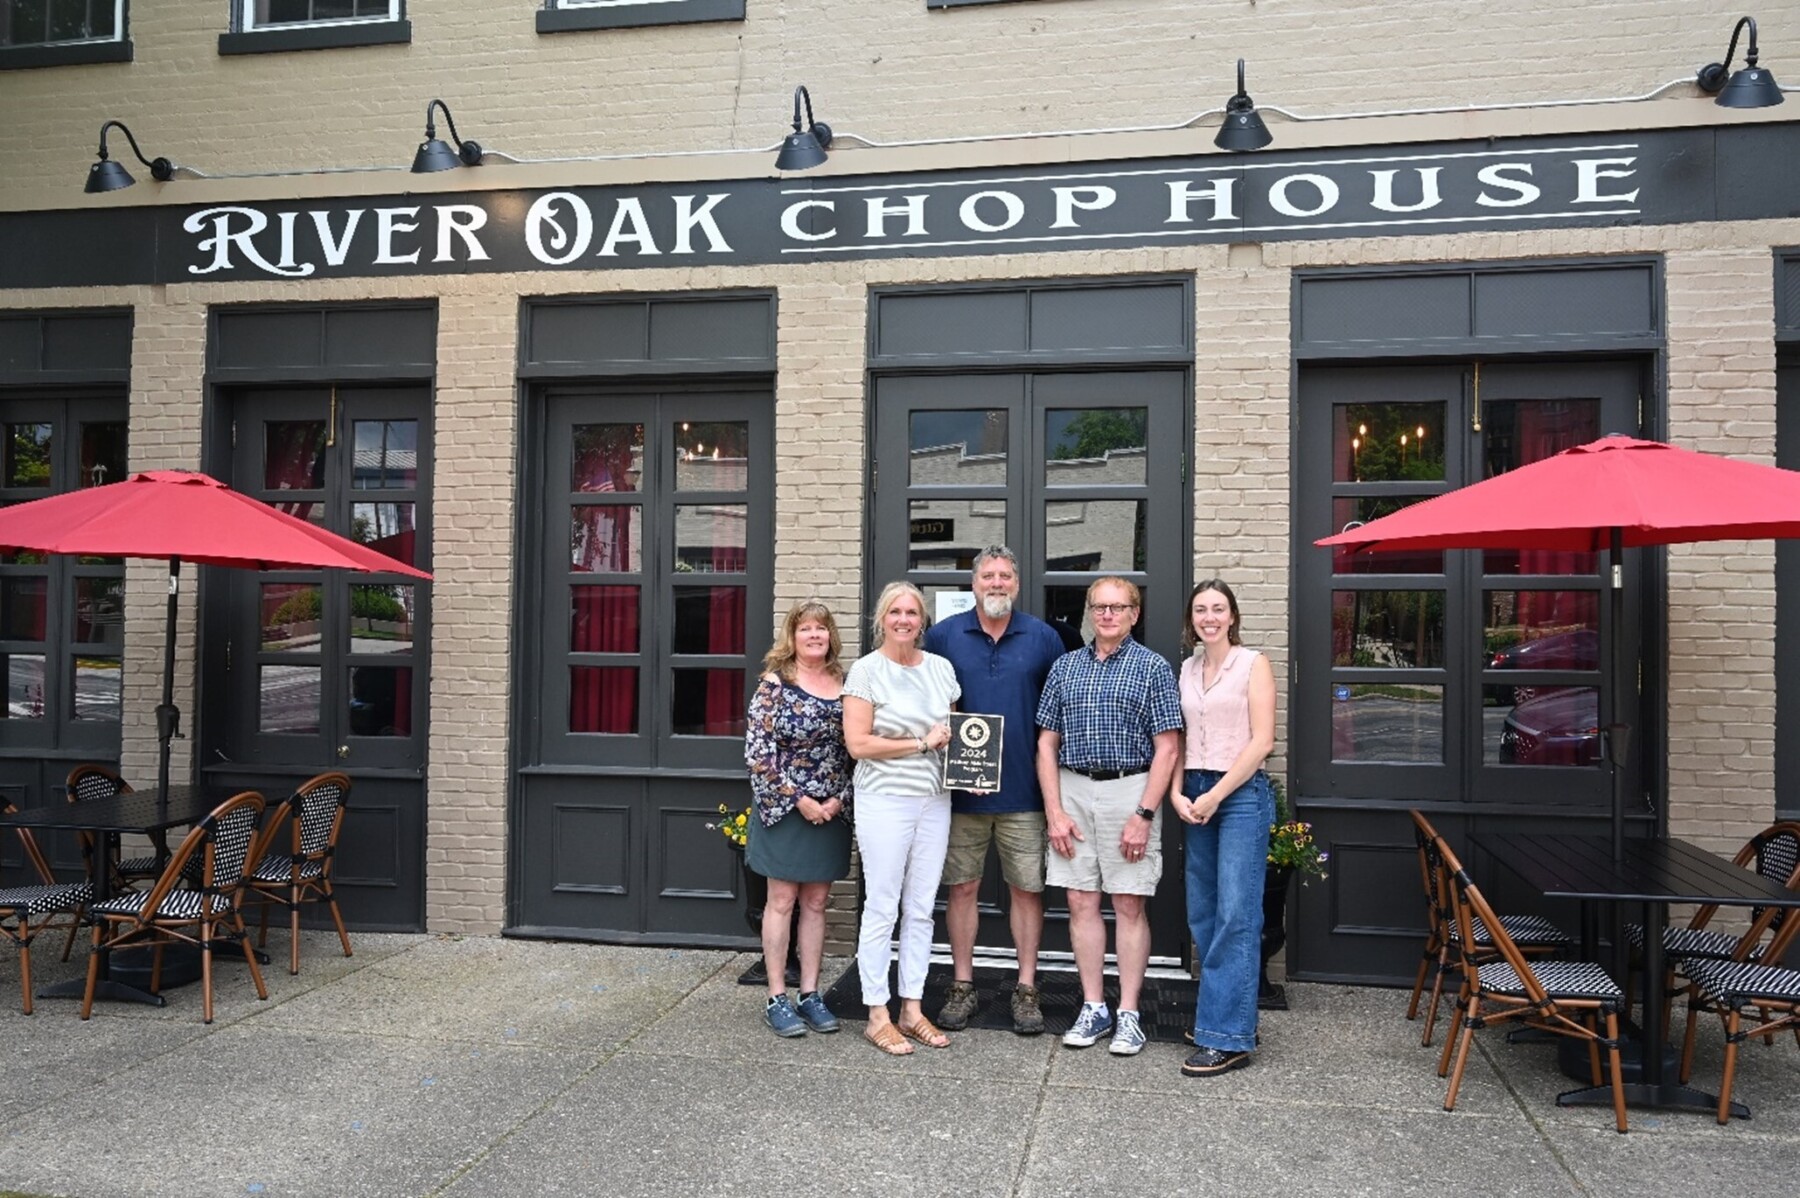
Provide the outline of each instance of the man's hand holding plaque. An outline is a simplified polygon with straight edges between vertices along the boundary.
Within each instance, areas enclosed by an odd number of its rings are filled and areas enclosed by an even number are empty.
[[[949,717],[951,736],[944,753],[944,783],[946,789],[979,792],[997,792],[1001,785],[1002,749],[1004,716],[954,712]]]

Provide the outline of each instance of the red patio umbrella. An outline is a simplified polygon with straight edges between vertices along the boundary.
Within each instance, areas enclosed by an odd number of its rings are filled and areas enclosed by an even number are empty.
[[[1719,540],[1800,537],[1800,473],[1693,451],[1657,442],[1613,434],[1315,541],[1321,547],[1349,547],[1353,552],[1416,549],[1485,548],[1608,552],[1612,638],[1623,624],[1622,548]],[[1608,736],[1614,786],[1613,833],[1615,847],[1622,842],[1623,808],[1623,736]],[[1612,650],[1615,677],[1622,675],[1623,654]]]
[[[429,574],[237,492],[203,472],[151,471],[135,474],[123,482],[71,492],[0,509],[0,548],[64,554],[168,560],[169,578],[162,703],[156,711],[160,747],[158,788],[167,794],[171,740],[178,730],[179,712],[173,703],[174,661],[180,565],[184,561],[254,570],[339,568],[368,573],[394,573],[429,580]]]

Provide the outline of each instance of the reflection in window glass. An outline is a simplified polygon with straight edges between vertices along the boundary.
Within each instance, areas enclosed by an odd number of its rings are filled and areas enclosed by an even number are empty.
[[[124,579],[91,577],[75,579],[74,613],[72,623],[72,640],[81,644],[121,645],[122,639]]]
[[[1332,547],[1333,572],[1337,574],[1441,574],[1444,570],[1443,550],[1353,551],[1347,546]],[[1366,497],[1337,497],[1332,500],[1333,534],[1344,532],[1422,501],[1427,496],[1387,497]]]
[[[414,586],[405,584],[359,584],[350,586],[351,623],[350,634],[350,652],[355,653],[391,654],[411,652],[413,645]]]
[[[1045,415],[1046,484],[1052,486],[1081,486],[1127,484],[1144,484],[1147,480],[1147,408],[1105,408],[1080,410],[1050,410]]]
[[[407,565],[415,564],[416,544],[415,503],[356,503],[351,505],[350,539]]]
[[[673,652],[680,654],[742,654],[746,652],[745,621],[747,591],[741,586],[692,587],[677,585],[674,589],[674,607]]]
[[[641,509],[634,505],[586,505],[573,507],[570,549],[572,571],[592,573],[636,573],[641,571]]]
[[[677,572],[696,572],[743,573],[747,567],[747,532],[748,506],[740,504],[706,504],[702,505],[676,505],[675,510],[675,568]]]
[[[0,655],[0,673],[4,673],[7,693],[6,717],[16,719],[42,719],[45,713],[44,704],[45,656],[33,654]]]
[[[1506,591],[1484,592],[1484,638],[1481,665],[1492,669],[1598,670],[1600,662],[1597,591]]]
[[[350,669],[349,720],[350,735],[368,737],[404,737],[412,733],[412,668],[359,666]]]
[[[45,423],[7,424],[4,446],[4,485],[8,487],[35,488],[51,485],[52,425]]]
[[[286,582],[261,584],[259,598],[261,647],[268,651],[319,653],[321,644],[322,592],[317,584]]]
[[[1433,481],[1444,480],[1444,403],[1345,404],[1334,406],[1333,449],[1334,482]]]
[[[115,723],[120,722],[122,707],[122,681],[121,660],[116,657],[92,657],[83,655],[75,658],[73,664],[73,700],[71,718],[78,720],[103,721]]]
[[[83,488],[103,485],[124,481],[128,476],[127,437],[127,423],[122,421],[86,423],[80,425],[81,466],[77,486]]]
[[[1440,590],[1409,591],[1334,591],[1332,595],[1332,622],[1333,666],[1357,668],[1436,668],[1444,666],[1444,592]]]
[[[411,489],[417,486],[418,455],[417,450],[418,422],[414,420],[360,420],[352,422],[353,452],[352,489]]]
[[[1147,523],[1148,500],[1111,500],[1057,501],[1044,503],[1045,521],[1046,568],[1051,571],[1114,573],[1143,571],[1146,564]]]
[[[1008,414],[1005,409],[940,411],[914,410],[909,416],[909,485],[959,486],[1003,485],[1007,482]]]
[[[570,668],[570,695],[569,730],[574,733],[634,734],[638,731],[638,670],[634,667],[601,667],[575,666]]]
[[[672,435],[676,490],[685,491],[743,491],[747,486],[747,475],[749,428],[748,422],[684,422],[675,423]]]
[[[87,41],[117,41],[120,10],[123,0],[0,0],[0,47],[65,44]]]
[[[0,580],[0,639],[9,640],[41,641],[45,638],[47,579],[40,577],[9,577]]]
[[[397,12],[397,0],[249,0],[246,27],[253,28],[347,21],[391,19]]]
[[[1443,687],[1426,685],[1334,683],[1332,689],[1332,757],[1333,761],[1436,764],[1443,762]]]
[[[318,490],[324,487],[326,426],[325,421],[267,421],[264,426],[264,488],[270,490]],[[312,518],[296,510],[289,513],[304,519]]]
[[[577,652],[633,653],[638,652],[639,588],[632,586],[606,586],[578,585],[571,587],[571,650]]]
[[[1600,437],[1600,402],[1596,399],[1485,401],[1482,407],[1482,433],[1484,476],[1489,478],[1549,457]]]
[[[1603,756],[1599,724],[1599,691],[1593,687],[1575,687],[1491,685],[1483,687],[1482,723],[1485,761],[1490,764],[1591,767],[1600,765]]]
[[[915,499],[909,501],[909,570],[966,570],[972,569],[974,556],[987,546],[1006,543],[1006,502],[1002,497],[970,499]]]
[[[258,726],[260,732],[284,735],[317,734],[320,730],[322,670],[316,666],[266,664],[259,667]]]
[[[627,423],[577,425],[572,428],[571,491],[580,493],[637,492],[642,480],[645,446],[643,425]]]
[[[745,671],[740,668],[713,668],[709,669],[676,669],[672,671],[672,730],[675,735],[743,736],[746,725]]]

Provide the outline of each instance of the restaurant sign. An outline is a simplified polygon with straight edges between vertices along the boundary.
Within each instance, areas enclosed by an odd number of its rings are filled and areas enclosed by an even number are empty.
[[[1757,124],[1599,136],[1493,140],[1343,150],[1253,154],[899,175],[766,178],[708,183],[423,194],[0,214],[0,287],[22,287],[693,266],[1354,237],[1540,227],[1662,224],[1795,216],[1800,124]]]

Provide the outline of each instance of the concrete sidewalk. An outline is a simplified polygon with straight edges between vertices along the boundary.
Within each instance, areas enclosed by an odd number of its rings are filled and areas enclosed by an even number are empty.
[[[1638,1195],[1665,1192],[1699,1169],[1709,1193],[1764,1193],[1800,1154],[1800,1055],[1791,1039],[1746,1048],[1737,1092],[1756,1117],[1720,1128],[1710,1116],[1633,1111],[1630,1135],[1613,1132],[1610,1108],[1557,1109],[1553,1047],[1480,1036],[1456,1113],[1444,1113],[1434,1052],[1418,1047],[1419,1025],[1404,1021],[1405,992],[1292,984],[1293,1010],[1264,1016],[1264,1046],[1252,1068],[1205,1081],[1180,1076],[1181,1046],[1154,1043],[1133,1060],[994,1031],[961,1033],[950,1049],[885,1059],[849,1023],[842,1034],[780,1041],[760,1024],[760,993],[734,984],[748,957],[729,953],[430,936],[355,935],[356,957],[342,958],[330,933],[307,933],[300,977],[285,972],[285,936],[271,935],[270,1000],[257,1002],[242,964],[221,966],[216,1023],[201,1025],[197,985],[173,991],[165,1008],[103,1004],[85,1025],[74,1002],[42,1000],[30,1019],[17,1013],[17,956],[1,959],[0,1192],[97,1198],[317,1195],[936,1195],[1401,1194]],[[1703,1025],[1697,1083],[1715,1084],[1721,1055],[1717,1025]],[[78,974],[81,958],[61,966],[44,940],[35,966],[43,983]]]

